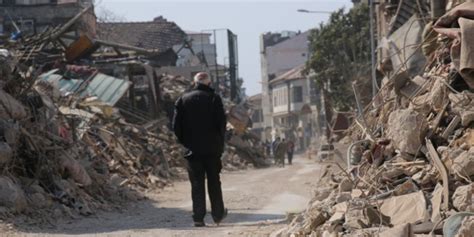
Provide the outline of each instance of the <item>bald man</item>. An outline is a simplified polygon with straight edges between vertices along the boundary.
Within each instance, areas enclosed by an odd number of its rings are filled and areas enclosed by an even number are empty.
[[[184,145],[187,150],[185,157],[188,163],[188,173],[191,184],[191,188],[193,204],[193,214],[194,226],[199,227],[205,226],[204,219],[206,212],[205,179],[207,176],[207,182],[209,198],[211,203],[211,214],[215,223],[219,224],[227,215],[227,209],[224,208],[220,178],[220,173],[222,168],[221,159],[224,148],[224,141],[226,126],[226,119],[222,101],[219,95],[215,94],[214,90],[210,87],[211,81],[208,74],[204,72],[200,72],[194,76],[195,87],[192,91],[187,92],[178,99],[175,105],[175,112],[173,122],[173,129],[180,143]]]

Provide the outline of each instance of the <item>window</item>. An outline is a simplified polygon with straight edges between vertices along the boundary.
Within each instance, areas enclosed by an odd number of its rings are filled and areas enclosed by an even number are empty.
[[[260,108],[259,110],[255,110],[252,115],[252,121],[255,123],[259,123],[263,121],[263,112]]]
[[[35,25],[34,20],[20,20],[17,22],[16,23],[21,30],[24,34],[35,34]]]
[[[297,86],[292,88],[292,102],[295,103],[299,103],[303,102],[303,87],[301,86]]]
[[[283,106],[288,104],[288,89],[285,87],[279,87],[281,88],[275,89],[273,91],[273,106],[276,107]]]

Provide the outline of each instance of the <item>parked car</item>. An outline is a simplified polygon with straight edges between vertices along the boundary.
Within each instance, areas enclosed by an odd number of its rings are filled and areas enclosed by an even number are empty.
[[[318,150],[318,157],[320,161],[330,158],[332,158],[334,155],[334,145],[332,144],[326,143],[322,143],[324,144],[321,144]]]

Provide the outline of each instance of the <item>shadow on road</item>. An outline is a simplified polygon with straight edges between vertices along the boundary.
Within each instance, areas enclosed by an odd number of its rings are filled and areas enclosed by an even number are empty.
[[[157,229],[180,230],[195,230],[196,228],[192,226],[191,212],[187,210],[178,208],[163,208],[157,207],[156,203],[151,200],[139,202],[135,208],[128,208],[119,213],[101,212],[94,216],[85,218],[65,220],[66,221],[59,220],[54,227],[46,228],[33,227],[21,225],[17,226],[17,230],[25,234],[39,235],[62,234],[70,235],[87,234],[97,234],[124,231],[129,231]],[[206,222],[210,228],[214,228],[234,226],[245,226],[270,225],[284,222],[285,215],[244,213],[249,210],[229,210],[229,215],[219,227],[215,226],[211,218],[209,212],[206,216]]]

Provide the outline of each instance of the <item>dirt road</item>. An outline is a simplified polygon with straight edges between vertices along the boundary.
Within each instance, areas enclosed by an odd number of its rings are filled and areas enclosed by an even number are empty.
[[[304,210],[311,195],[312,186],[316,183],[319,173],[319,165],[302,157],[295,157],[294,165],[283,168],[275,167],[257,170],[249,170],[224,173],[222,177],[223,189],[226,207],[229,208],[229,214],[224,223],[219,226],[214,225],[209,215],[206,216],[207,228],[192,228],[190,189],[190,184],[186,182],[178,182],[172,187],[167,188],[159,193],[149,195],[150,200],[137,203],[134,207],[119,213],[100,213],[94,217],[86,218],[62,223],[54,229],[41,229],[17,233],[21,236],[68,236],[72,235],[91,236],[266,236],[273,231],[282,227],[286,222],[286,214]]]

